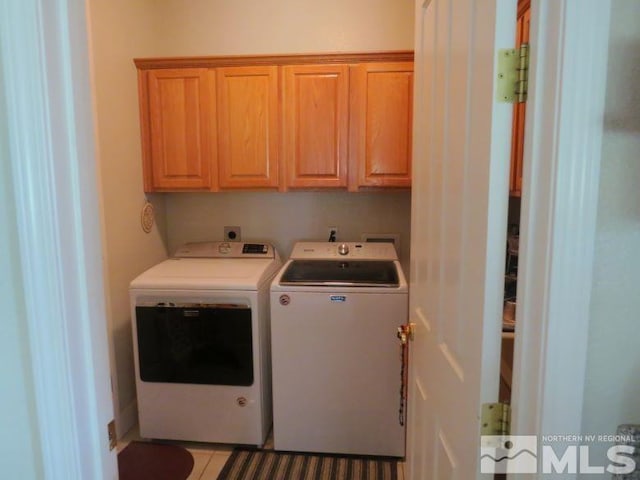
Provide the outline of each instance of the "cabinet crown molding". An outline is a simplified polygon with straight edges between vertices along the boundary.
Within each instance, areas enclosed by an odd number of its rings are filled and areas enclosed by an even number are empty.
[[[289,54],[263,55],[204,56],[182,57],[134,58],[134,63],[139,70],[170,68],[209,68],[243,66],[260,66],[264,65],[277,66],[304,64],[347,64],[369,62],[401,62],[414,60],[414,52],[410,50],[403,50],[399,51],[385,51],[350,53]]]

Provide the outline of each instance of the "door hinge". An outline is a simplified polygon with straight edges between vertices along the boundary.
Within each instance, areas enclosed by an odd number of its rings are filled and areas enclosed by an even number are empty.
[[[510,429],[510,425],[511,409],[509,404],[503,403],[488,403],[482,405],[481,420],[481,435],[509,435]]]
[[[109,449],[110,451],[114,449],[117,445],[115,421],[111,420],[107,425],[108,438],[109,444]]]
[[[529,48],[529,43],[524,43],[517,49],[501,49],[498,51],[497,82],[496,93],[498,101],[508,103],[521,103],[526,102],[528,90]]]

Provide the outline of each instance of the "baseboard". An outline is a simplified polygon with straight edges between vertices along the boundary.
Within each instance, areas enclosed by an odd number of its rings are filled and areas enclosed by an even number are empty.
[[[132,428],[136,425],[138,420],[137,402],[134,398],[134,400],[127,405],[127,406],[120,410],[119,421],[116,426],[118,441]]]

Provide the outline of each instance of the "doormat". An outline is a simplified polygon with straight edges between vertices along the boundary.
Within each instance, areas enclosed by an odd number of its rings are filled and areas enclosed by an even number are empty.
[[[194,462],[192,455],[184,448],[172,445],[133,441],[118,454],[118,464],[119,480],[186,480],[193,468]]]
[[[368,457],[325,454],[286,452],[244,448],[235,448],[216,480],[268,480],[272,479],[283,480],[397,480],[397,459],[386,457]]]

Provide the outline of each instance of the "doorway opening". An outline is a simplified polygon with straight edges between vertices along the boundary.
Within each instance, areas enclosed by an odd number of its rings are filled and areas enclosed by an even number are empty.
[[[503,320],[501,350],[499,401],[503,403],[511,403],[511,388],[513,373],[513,357],[516,329],[516,307],[520,220],[521,204],[523,161],[526,103],[514,103],[513,112],[512,141],[511,148],[511,163],[509,189],[508,227],[506,247]],[[519,0],[518,5],[516,32],[516,48],[520,48],[523,43],[529,43],[531,0]]]

